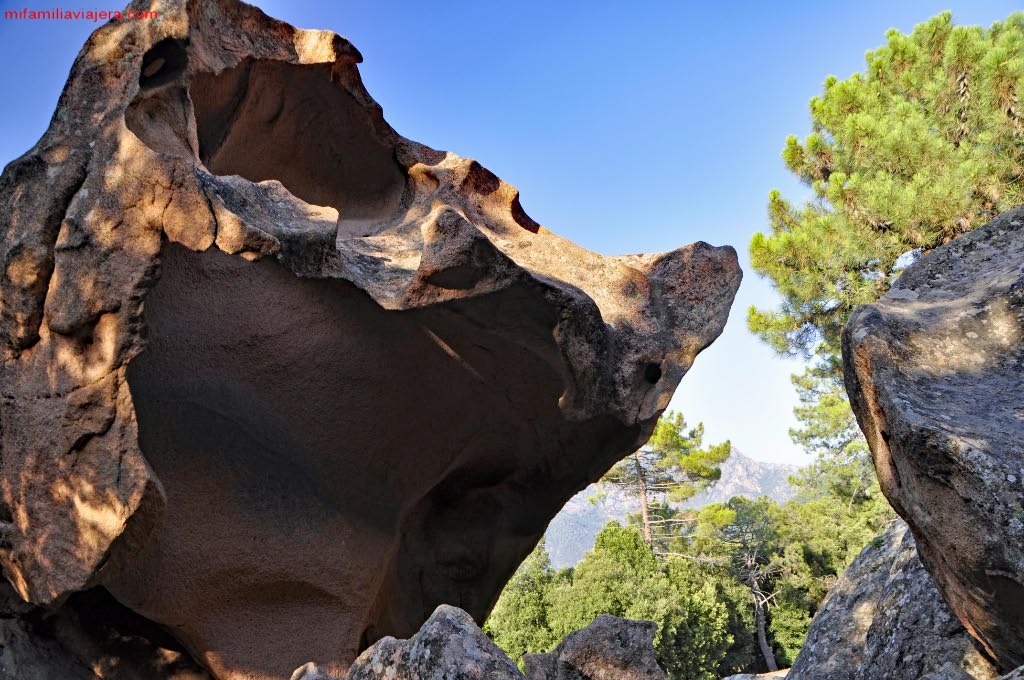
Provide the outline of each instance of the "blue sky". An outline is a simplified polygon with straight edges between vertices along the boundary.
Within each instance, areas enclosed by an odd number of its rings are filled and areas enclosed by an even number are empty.
[[[830,73],[844,78],[864,68],[864,52],[882,44],[888,27],[903,31],[947,8],[958,23],[990,25],[1020,7],[1012,2],[766,2],[701,3],[691,2],[463,2],[265,0],[255,3],[268,13],[302,27],[332,29],[350,39],[363,53],[362,76],[391,124],[404,136],[475,159],[521,190],[523,206],[538,222],[586,247],[605,254],[661,251],[698,240],[737,247],[746,275],[725,334],[698,358],[672,403],[692,423],[705,422],[707,441],[729,439],[752,458],[800,464],[810,461],[787,437],[796,397],[788,379],[802,364],[778,358],[745,330],[747,306],[774,306],[776,299],[770,286],[749,269],[746,249],[752,233],[768,229],[765,206],[770,188],[794,198],[805,193],[781,163],[780,151],[787,134],[805,135],[809,129],[808,103]],[[75,54],[95,25],[87,21],[11,21],[0,17],[0,92],[6,93],[0,112],[0,165],[31,148],[47,125]],[[0,9],[117,9],[117,3],[0,2]]]

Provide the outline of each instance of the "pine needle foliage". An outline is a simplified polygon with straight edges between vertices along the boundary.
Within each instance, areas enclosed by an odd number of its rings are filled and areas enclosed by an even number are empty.
[[[1024,110],[1018,100],[1024,91],[1024,11],[988,28],[955,25],[947,11],[917,26],[908,36],[892,28],[886,35],[886,44],[866,54],[866,70],[843,80],[828,76],[822,94],[811,99],[812,132],[802,140],[790,135],[781,154],[787,166],[812,191],[813,199],[797,206],[774,190],[767,197],[771,233],[756,233],[749,247],[754,270],[771,280],[784,300],[775,310],[749,309],[748,327],[781,354],[817,356],[837,365],[840,330],[855,306],[876,300],[889,288],[902,263],[984,223],[996,215],[1024,202]]]

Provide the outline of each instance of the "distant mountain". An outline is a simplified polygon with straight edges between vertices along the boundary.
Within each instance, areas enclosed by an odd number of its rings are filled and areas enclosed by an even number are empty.
[[[795,491],[788,481],[788,477],[798,470],[798,466],[760,462],[746,456],[734,446],[730,455],[721,467],[722,477],[704,492],[695,496],[684,504],[685,507],[698,508],[714,502],[725,502],[736,496],[751,498],[767,496],[780,503],[790,500],[795,495]]]
[[[639,512],[639,502],[612,485],[597,483],[589,486],[571,499],[551,522],[546,533],[547,548],[555,568],[574,566],[593,545],[596,535],[607,522],[614,519],[624,523],[627,514]],[[730,456],[722,466],[722,477],[704,492],[684,503],[684,507],[699,508],[714,502],[725,502],[736,496],[755,498],[765,495],[780,503],[791,499],[795,492],[788,482],[788,476],[797,471],[796,466],[758,462],[748,457],[734,447]]]

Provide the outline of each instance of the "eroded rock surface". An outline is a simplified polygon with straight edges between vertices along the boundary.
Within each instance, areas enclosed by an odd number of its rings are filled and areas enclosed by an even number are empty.
[[[525,680],[516,665],[487,637],[466,612],[454,607],[443,605],[438,607],[418,632],[408,640],[383,638],[361,654],[344,678],[332,676],[312,661],[297,669],[290,680]],[[584,628],[570,634],[549,654],[525,654],[526,680],[665,680],[666,674],[657,664],[653,642],[658,627],[654,622],[629,620],[602,614]]]
[[[527,680],[666,680],[667,676],[657,663],[653,642],[658,625],[651,621],[636,621],[603,614],[584,628],[569,634],[552,652],[545,654],[528,654],[524,656]]]
[[[380,679],[407,680],[522,680],[522,675],[514,664],[495,643],[484,634],[469,615],[460,609],[446,605],[440,605],[418,632],[409,640],[398,640],[388,636],[380,640],[360,655],[353,665],[346,680],[376,680]]]
[[[126,609],[100,587],[72,595],[58,610],[50,610],[25,603],[6,582],[0,584],[0,680],[190,680],[211,680],[208,672],[196,663],[175,639],[152,622]]]
[[[290,680],[338,680],[329,675],[321,668],[312,662],[308,662],[294,671]]]
[[[912,265],[877,303],[858,309],[844,330],[843,349],[847,389],[861,427],[869,441],[883,492],[914,532],[922,561],[953,611],[1004,672],[1024,664],[1024,346],[1021,329],[1024,310],[1024,211],[1017,209],[929,253]]]
[[[332,32],[296,29],[234,0],[162,2],[157,21],[114,21],[97,29],[78,56],[47,133],[0,176],[0,460],[0,565],[21,598],[57,608],[69,594],[100,584],[125,605],[173,633],[216,678],[278,679],[313,657],[327,673],[343,673],[364,647],[385,636],[410,637],[440,603],[456,603],[481,622],[506,581],[565,501],[645,440],[693,358],[721,332],[741,276],[733,250],[699,243],[666,254],[602,257],[556,236],[523,213],[516,190],[474,162],[406,140],[391,128],[360,81],[357,49]]]
[[[972,639],[951,612],[918,558],[914,538],[903,521],[896,521],[879,540],[867,546],[837,581],[815,616],[800,654],[786,677],[790,680],[993,680],[999,675],[976,648]]]

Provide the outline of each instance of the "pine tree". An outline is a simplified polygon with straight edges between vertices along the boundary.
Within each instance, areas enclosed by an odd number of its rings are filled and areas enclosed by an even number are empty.
[[[638,499],[640,508],[640,525],[645,542],[659,554],[667,553],[674,528],[685,519],[666,502],[683,502],[706,488],[721,475],[720,466],[729,456],[731,449],[729,441],[702,449],[703,423],[689,430],[682,413],[668,412],[660,418],[647,445],[617,463],[601,480],[617,486]]]
[[[1024,202],[1024,111],[1018,101],[1024,87],[1024,13],[1017,13],[988,29],[954,25],[947,11],[916,27],[909,36],[890,29],[886,45],[867,53],[867,70],[842,81],[832,75],[825,81],[824,92],[810,101],[813,131],[802,142],[790,135],[782,153],[787,166],[814,194],[814,199],[797,208],[773,190],[768,203],[771,233],[754,235],[750,248],[754,269],[771,280],[785,301],[778,310],[749,309],[748,326],[780,353],[816,355],[834,370],[838,367],[840,331],[853,308],[882,296],[906,261],[988,221],[991,217]]]
[[[1024,87],[1024,13],[1016,13],[987,29],[955,25],[947,11],[915,27],[909,36],[890,29],[883,46],[866,54],[867,69],[844,80],[828,76],[822,94],[811,99],[812,132],[802,141],[790,135],[781,154],[788,168],[813,192],[813,198],[798,207],[773,190],[768,196],[769,234],[757,233],[749,244],[753,269],[770,279],[784,300],[776,310],[749,309],[748,327],[780,353],[815,359],[811,369],[794,379],[802,404],[794,410],[802,426],[790,432],[793,440],[818,457],[804,481],[807,487],[836,484],[835,494],[848,497],[850,516],[860,501],[878,498],[867,446],[858,430],[842,384],[840,332],[854,307],[879,299],[909,261],[1024,202],[1024,113],[1018,101]],[[863,506],[871,518],[885,515],[884,504],[870,503]]]
[[[768,637],[768,609],[775,596],[774,581],[781,568],[776,558],[780,549],[777,526],[779,519],[778,507],[767,496],[756,500],[735,496],[727,503],[710,504],[700,511],[694,545],[694,551],[708,555],[726,555],[730,558],[735,579],[748,589],[753,603],[755,634],[758,648],[769,671],[778,671],[777,661]]]

